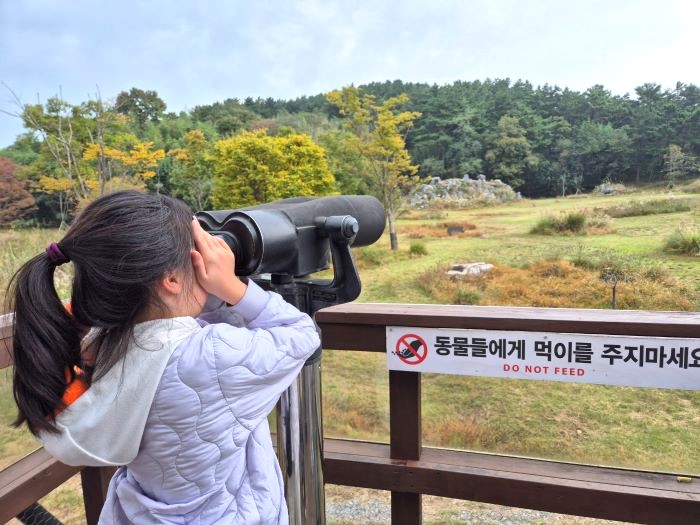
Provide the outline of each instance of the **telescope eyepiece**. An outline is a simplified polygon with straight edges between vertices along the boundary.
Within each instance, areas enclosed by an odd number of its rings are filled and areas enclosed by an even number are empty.
[[[240,244],[238,240],[232,233],[225,231],[217,231],[212,233],[213,236],[222,238],[234,254],[237,257],[241,256],[241,249]]]

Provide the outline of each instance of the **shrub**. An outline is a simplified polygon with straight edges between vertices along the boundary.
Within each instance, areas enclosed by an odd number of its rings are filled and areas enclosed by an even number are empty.
[[[28,218],[16,219],[12,221],[10,225],[11,229],[15,230],[32,229],[36,229],[41,227],[41,222],[34,217],[30,217]]]
[[[664,251],[671,253],[682,255],[700,255],[700,229],[696,226],[679,226],[666,241],[664,247]]]
[[[464,305],[469,305],[478,304],[481,298],[481,293],[471,288],[462,286],[457,286],[454,295],[454,300],[453,304]]]
[[[386,251],[375,245],[356,249],[353,250],[354,259],[359,268],[369,268],[379,266],[384,259]]]
[[[575,233],[579,233],[583,231],[586,225],[586,215],[581,212],[570,212],[564,216],[563,225],[563,231],[569,231]]]
[[[590,253],[590,251],[585,248],[584,245],[579,243],[577,247],[576,253],[571,259],[571,263],[575,266],[579,268],[590,270],[598,268],[598,261],[595,256],[596,255]]]
[[[540,219],[532,229],[530,233],[537,234],[549,235],[557,233],[581,233],[585,225],[585,215],[579,212],[571,212],[559,216],[551,215],[546,216]]]
[[[556,215],[548,215],[541,218],[530,231],[531,234],[551,235],[556,234],[581,234],[594,231],[599,232],[607,232],[606,228],[609,222],[609,217],[606,215],[585,210],[578,210]]]
[[[375,244],[370,246],[353,248],[353,257],[358,268],[363,269],[373,268],[389,262],[395,262],[409,259],[412,255],[407,250],[392,250],[387,246],[383,244]]]
[[[641,277],[652,282],[663,284],[670,286],[676,285],[678,282],[676,278],[672,275],[668,269],[658,266],[650,266],[643,269],[640,272]]]
[[[556,217],[552,215],[548,215],[539,219],[537,223],[530,229],[530,233],[533,234],[550,235],[556,231],[558,226],[558,221]]]
[[[420,242],[411,242],[409,249],[409,253],[413,256],[423,256],[428,254],[427,248],[424,243]]]

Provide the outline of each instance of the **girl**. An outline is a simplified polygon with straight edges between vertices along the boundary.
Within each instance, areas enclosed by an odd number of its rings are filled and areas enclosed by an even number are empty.
[[[27,262],[15,275],[10,293],[15,313],[14,344],[14,395],[20,412],[16,424],[26,423],[50,453],[69,465],[117,466],[99,523],[199,523],[288,523],[281,473],[272,448],[267,416],[320,342],[312,320],[274,294],[234,275],[234,255],[224,242],[203,231],[185,204],[167,197],[124,191],[97,199],[79,216],[61,242],[51,244],[44,253]],[[70,314],[62,304],[53,286],[54,268],[69,261],[75,265]],[[208,295],[218,299],[219,307],[202,314]]]

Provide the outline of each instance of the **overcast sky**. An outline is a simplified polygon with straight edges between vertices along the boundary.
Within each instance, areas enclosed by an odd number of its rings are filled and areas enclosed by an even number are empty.
[[[26,103],[44,100],[60,91],[69,102],[80,103],[99,90],[106,100],[134,86],[157,91],[173,112],[232,97],[253,96],[287,98],[324,92],[344,85],[396,79],[443,84],[458,80],[495,78],[526,79],[537,85],[548,83],[579,90],[601,83],[615,94],[635,93],[633,88],[650,81],[671,89],[678,82],[700,84],[700,2],[675,0],[618,0],[554,1],[490,0],[252,1],[229,0],[171,1],[160,0],[108,2],[77,0],[0,0],[0,79]],[[0,147],[10,144],[23,128],[18,120],[0,113]],[[0,110],[13,111],[10,93],[0,85]]]

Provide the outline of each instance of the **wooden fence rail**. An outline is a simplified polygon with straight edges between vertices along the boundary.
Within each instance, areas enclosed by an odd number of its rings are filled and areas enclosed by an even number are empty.
[[[390,444],[334,439],[324,440],[324,476],[327,483],[391,491],[393,525],[414,525],[422,522],[421,494],[426,494],[577,515],[642,523],[700,524],[700,478],[692,477],[681,484],[675,474],[611,468],[490,454],[421,447],[421,378],[419,373],[391,371],[389,375],[390,416]],[[683,313],[492,307],[465,307],[429,305],[349,304],[326,309],[316,315],[323,332],[323,348],[353,351],[386,352],[386,326],[407,326],[431,328],[463,328],[572,333],[679,337],[700,337],[700,315]],[[0,522],[7,521],[81,470],[63,465],[40,449],[0,472]],[[87,521],[91,525],[96,523],[113,469],[85,468],[81,473]],[[11,352],[4,349],[11,340],[11,318],[0,316],[0,369],[11,364]]]

